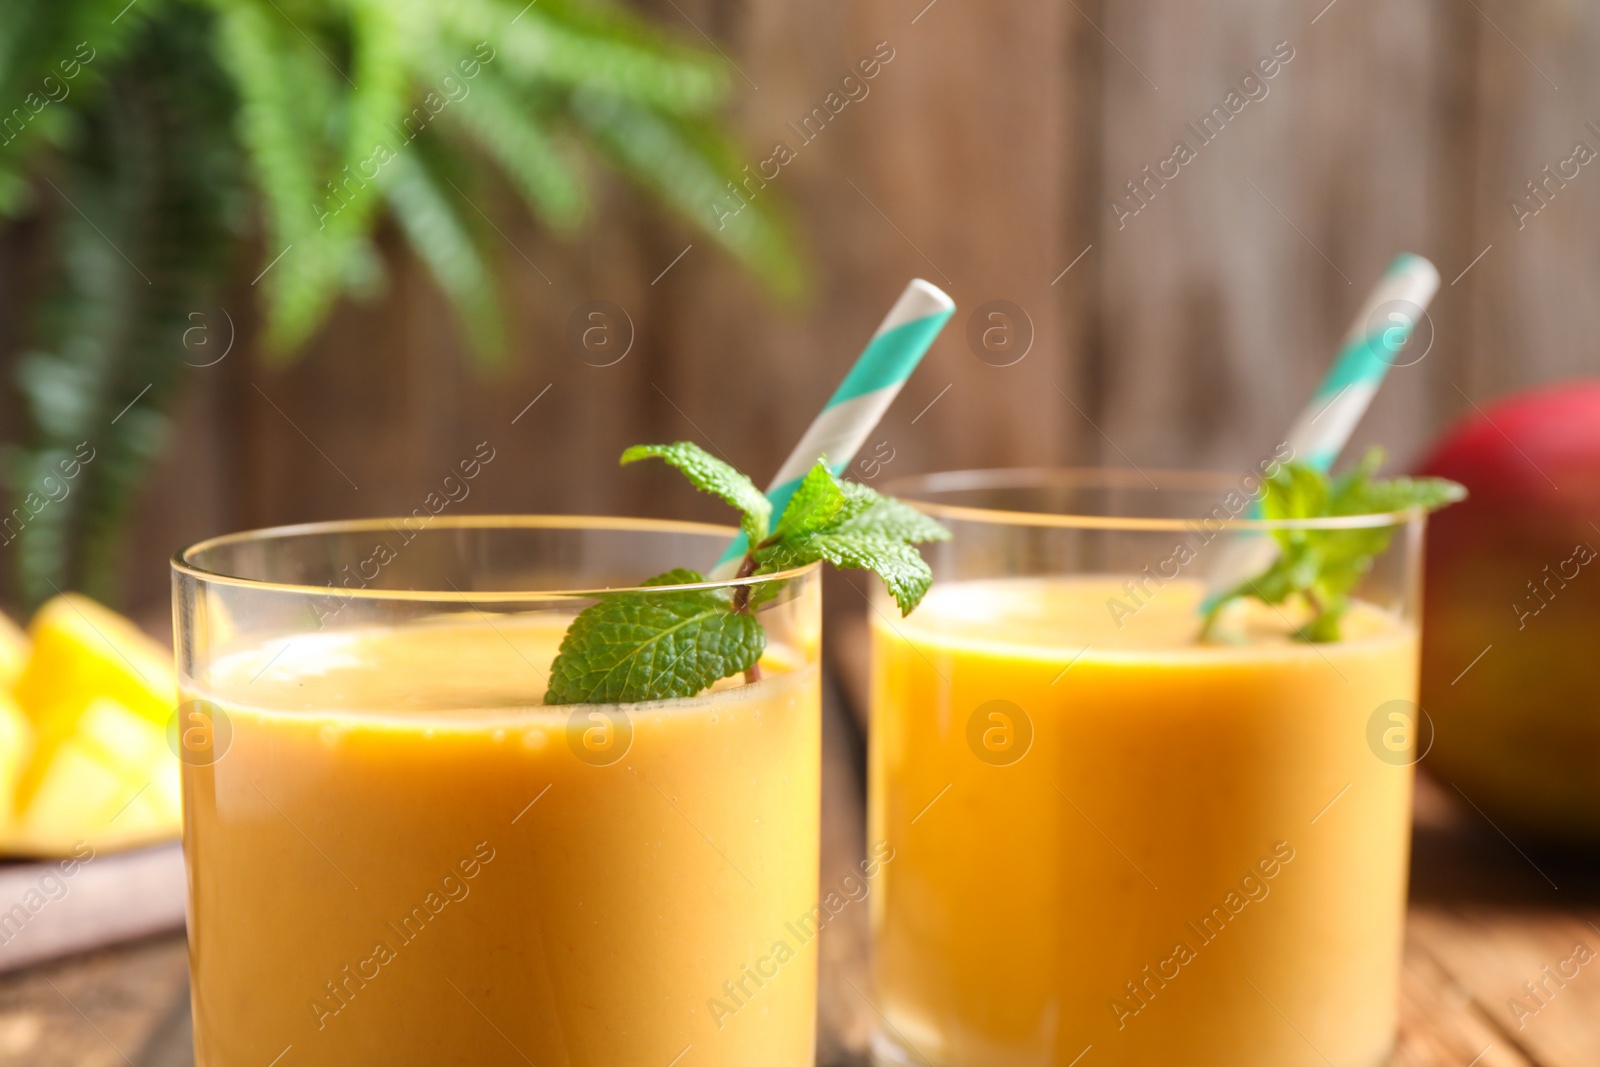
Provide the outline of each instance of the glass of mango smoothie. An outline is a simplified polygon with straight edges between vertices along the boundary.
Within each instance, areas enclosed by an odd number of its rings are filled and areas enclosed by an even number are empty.
[[[767,636],[758,667],[691,698],[644,703],[544,705],[548,670],[574,614],[603,597],[645,602],[665,590],[632,588],[645,576],[719,554],[733,528],[616,518],[439,518],[307,525],[222,537],[181,552],[174,565],[193,1006],[198,1067],[349,1067],[354,1064],[811,1066],[814,1054],[816,941],[804,935],[817,897],[820,751],[820,585],[815,567],[693,587],[711,596],[747,597]]]
[[[941,474],[892,487],[952,529],[953,540],[927,550],[936,581],[919,610],[903,621],[879,603],[872,616],[870,835],[895,849],[872,905],[879,1063],[933,1067],[1149,1067],[1378,1067],[1394,1042],[1415,758],[1430,736],[1416,705],[1421,512],[1300,520],[1300,529],[1386,531],[1394,535],[1355,588],[1336,640],[1312,643],[1295,636],[1307,620],[1304,605],[1243,599],[1229,605],[1213,638],[1200,642],[1202,600],[1243,541],[1267,539],[1276,524],[1248,517],[1261,479],[1150,471],[1006,471]]]

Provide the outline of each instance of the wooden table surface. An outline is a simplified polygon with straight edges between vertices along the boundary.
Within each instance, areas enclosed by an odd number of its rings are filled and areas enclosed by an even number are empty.
[[[1506,837],[1451,789],[1424,778],[1419,782],[1410,910],[1401,995],[1402,1025],[1393,1067],[1596,1067],[1600,1062],[1600,957],[1582,968],[1540,1004],[1529,997],[1523,983],[1544,981],[1543,970],[1571,957],[1578,944],[1600,951],[1600,855],[1551,852]],[[43,966],[0,980],[0,1067],[188,1067],[192,1064],[183,937],[175,934]],[[863,850],[862,789],[863,753],[855,701],[838,694],[862,692],[862,664],[851,657],[834,657],[825,721],[823,882],[837,881]],[[866,908],[843,911],[822,933],[819,1066],[866,1067],[863,1049],[875,1019],[866,967]],[[1519,1014],[1510,1005],[1519,998],[1528,1008]]]

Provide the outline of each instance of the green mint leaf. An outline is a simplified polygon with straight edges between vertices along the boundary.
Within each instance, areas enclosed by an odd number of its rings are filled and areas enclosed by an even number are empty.
[[[1310,587],[1316,582],[1321,569],[1322,559],[1315,549],[1305,546],[1300,546],[1282,553],[1266,571],[1245,583],[1245,593],[1271,604],[1282,604],[1294,594]]]
[[[1340,635],[1340,623],[1349,603],[1342,600],[1324,606],[1313,619],[1295,634],[1298,639],[1312,643],[1326,643],[1339,641]]]
[[[1292,462],[1281,466],[1267,482],[1267,490],[1262,500],[1262,511],[1266,518],[1276,520],[1291,520],[1317,517],[1326,513],[1329,495],[1329,483],[1327,477],[1314,468],[1304,464]]]
[[[932,572],[913,544],[948,539],[951,535],[942,525],[912,507],[861,484],[840,480],[821,460],[804,478],[770,538],[756,545],[751,557],[756,566],[754,574],[767,574],[823,560],[842,568],[871,570],[878,574],[905,615],[915,608],[931,584]],[[755,604],[771,598],[776,589],[758,589],[753,595]]]
[[[695,696],[722,678],[754,668],[767,645],[764,631],[753,615],[734,611],[728,589],[645,592],[632,591],[604,596],[573,619],[551,668],[545,704],[626,703]],[[694,584],[705,580],[699,573],[678,568],[648,580],[646,586]]]
[[[770,502],[748,477],[727,463],[711,455],[690,441],[663,445],[640,445],[631,447],[624,452],[620,462],[625,465],[647,458],[658,458],[679,470],[696,488],[719,497],[742,513],[741,527],[752,545],[766,539],[771,510]]]
[[[1334,508],[1353,501],[1351,493],[1368,484],[1381,467],[1386,457],[1386,451],[1380,446],[1371,446],[1362,456],[1355,466],[1342,474],[1335,476],[1329,484],[1330,506]]]
[[[847,505],[835,529],[839,532],[869,532],[915,544],[920,543],[946,541],[951,538],[950,532],[935,520],[902,501],[880,493],[861,483],[844,481],[840,486],[846,497]]]
[[[1405,476],[1375,481],[1371,477],[1383,463],[1384,449],[1372,447],[1355,468],[1333,480],[1329,493],[1329,515],[1365,515],[1401,512],[1416,508],[1433,510],[1464,499],[1466,495],[1465,487],[1443,478],[1414,478]]]
[[[840,480],[834,475],[823,460],[819,459],[817,463],[802,479],[773,530],[770,541],[780,542],[820,531],[829,527],[837,521],[847,502]]]
[[[872,570],[881,578],[904,615],[908,615],[920,601],[932,583],[932,571],[915,547],[902,541],[870,531],[849,531],[813,534],[770,546],[755,553],[758,575],[788,569],[819,560],[825,560],[840,568]]]
[[[1341,618],[1349,608],[1349,595],[1392,541],[1395,526],[1348,529],[1296,529],[1272,531],[1280,551],[1270,567],[1229,590],[1208,612],[1201,633],[1202,640],[1212,638],[1223,607],[1246,596],[1276,605],[1298,595],[1310,606],[1314,616],[1295,636],[1314,643],[1339,640]],[[1465,498],[1466,490],[1455,482],[1434,478],[1373,479],[1385,456],[1381,448],[1370,449],[1353,469],[1333,479],[1300,462],[1285,463],[1267,482],[1261,506],[1263,517],[1274,521],[1398,513],[1414,509],[1433,510]]]
[[[1329,487],[1326,477],[1313,468],[1297,463],[1282,464],[1267,481],[1261,504],[1262,518],[1274,521],[1290,521],[1316,517],[1327,513]],[[1305,542],[1306,531],[1291,529],[1272,530],[1272,536],[1284,552]]]
[[[694,570],[675,569],[647,580],[640,589],[603,595],[574,619],[551,666],[546,704],[624,703],[694,696],[721,679],[743,672],[755,681],[767,637],[754,612],[779,594],[786,583],[777,580],[728,588],[649,591],[644,587],[696,585],[706,580]],[[689,442],[636,446],[623,453],[623,464],[656,457],[681,470],[698,489],[717,495],[740,510],[750,548],[739,571],[740,575],[767,575],[819,561],[877,572],[905,615],[910,613],[931,586],[932,572],[913,544],[948,539],[949,531],[911,507],[859,484],[841,481],[821,460],[805,475],[769,535],[771,504],[748,477]]]
[[[1465,498],[1465,487],[1446,479],[1400,477],[1384,481],[1363,484],[1342,500],[1334,514],[1374,514],[1405,511],[1415,508],[1432,511]]]
[[[862,483],[840,479],[839,486],[845,497],[845,507],[841,510],[838,520],[841,524],[849,522],[881,502],[892,499]]]

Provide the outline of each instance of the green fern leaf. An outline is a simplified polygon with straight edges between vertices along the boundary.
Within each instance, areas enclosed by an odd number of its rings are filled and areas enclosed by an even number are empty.
[[[447,119],[470,130],[477,145],[498,162],[520,191],[531,209],[556,228],[567,229],[578,224],[587,209],[587,195],[555,142],[533,116],[532,109],[520,105],[504,83],[492,70],[483,69],[471,91],[470,104],[446,112]]]
[[[395,216],[409,240],[455,308],[459,320],[479,356],[491,364],[504,360],[505,337],[492,274],[484,263],[466,227],[421,162],[411,154],[401,154],[389,166],[386,196]]]
[[[733,191],[741,175],[710,131],[602,94],[587,93],[574,96],[574,111],[602,149],[628,175],[692,221],[744,263],[781,295],[794,296],[799,292],[802,278],[791,233],[763,201],[742,200]]]
[[[494,60],[525,86],[549,83],[600,90],[677,113],[705,113],[725,99],[730,82],[724,63],[697,50],[671,47],[662,35],[646,30],[643,24],[625,22],[625,16],[615,12],[609,25],[591,29],[550,17],[536,3],[508,24],[504,5],[485,0],[458,0],[446,16],[451,36],[462,42],[490,41],[496,51]]]

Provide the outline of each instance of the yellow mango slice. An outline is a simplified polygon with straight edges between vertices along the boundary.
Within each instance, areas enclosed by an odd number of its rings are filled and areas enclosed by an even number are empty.
[[[33,651],[13,689],[18,703],[46,733],[63,720],[75,720],[95,697],[108,697],[164,728],[176,705],[176,679],[171,654],[126,618],[79,594],[64,594],[42,605],[29,627]]]
[[[0,839],[0,851],[64,855],[81,839],[98,848],[114,848],[176,835],[181,819],[177,759],[165,744],[164,731],[176,705],[176,680],[170,654],[129,620],[81,595],[65,594],[44,604],[30,623],[31,650],[11,692],[31,725],[30,753],[6,795],[14,798],[10,828]]]
[[[15,800],[19,779],[30,756],[34,745],[33,728],[27,717],[9,697],[0,696],[0,830],[9,825],[13,817]]]
[[[97,697],[78,720],[76,731],[38,754],[30,775],[32,790],[23,800],[5,846],[14,851],[44,854],[66,854],[81,840],[99,850],[112,849],[173,837],[182,830],[178,760],[167,747],[162,729],[114,700]]]

